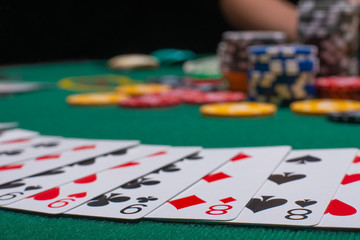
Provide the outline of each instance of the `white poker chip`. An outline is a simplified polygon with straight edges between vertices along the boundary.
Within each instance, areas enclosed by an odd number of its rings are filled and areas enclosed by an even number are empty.
[[[119,55],[114,57],[110,59],[109,60],[107,64],[110,69],[121,70],[129,70],[143,68],[155,68],[159,66],[159,62],[156,58],[149,55],[141,54],[127,54],[123,55]]]

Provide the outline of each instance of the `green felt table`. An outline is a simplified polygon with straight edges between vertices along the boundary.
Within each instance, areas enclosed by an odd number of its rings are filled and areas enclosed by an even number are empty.
[[[73,92],[58,89],[55,84],[58,80],[64,77],[113,73],[130,76],[132,79],[143,80],[150,76],[158,76],[166,74],[183,74],[180,66],[148,70],[140,70],[128,72],[115,72],[107,69],[105,60],[39,64],[19,66],[11,66],[0,68],[0,73],[15,78],[19,77],[27,81],[53,82],[54,87],[46,90],[0,98],[0,122],[18,121],[21,128],[34,130],[46,135],[57,135],[67,137],[103,139],[136,139],[146,144],[156,144],[182,146],[201,146],[205,148],[240,147],[284,145],[290,145],[295,149],[359,147],[360,125],[333,123],[322,117],[295,115],[287,108],[279,109],[275,116],[263,118],[224,118],[204,117],[200,114],[198,106],[185,105],[167,109],[147,109],[143,110],[125,109],[115,107],[76,107],[67,105],[64,98]],[[124,222],[111,220],[39,215],[0,209],[0,239],[177,239],[360,239],[360,233],[349,231],[306,229],[252,226],[244,226],[192,223],[168,223],[152,221]]]

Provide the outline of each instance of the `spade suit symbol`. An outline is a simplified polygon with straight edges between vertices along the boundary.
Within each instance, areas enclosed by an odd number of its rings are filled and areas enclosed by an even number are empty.
[[[287,160],[286,162],[293,163],[303,164],[316,162],[320,162],[321,160],[320,158],[314,157],[310,155],[308,155],[300,157]]]
[[[21,152],[22,154],[22,150],[8,150],[6,151],[0,152],[0,156],[3,155],[11,156],[20,154]]]
[[[317,203],[317,201],[308,199],[303,199],[305,200],[299,200],[295,202],[296,204],[304,208],[305,207],[312,205]]]
[[[274,197],[275,196],[261,196],[262,198],[262,200],[258,198],[253,198],[247,203],[246,207],[255,213],[271,208],[280,206],[288,202],[286,201],[288,200],[280,198],[270,199]]]
[[[268,180],[272,181],[278,184],[278,185],[289,182],[301,179],[306,177],[306,175],[302,174],[294,174],[290,172],[284,172],[284,174],[274,174],[269,176]]]
[[[51,142],[47,143],[41,143],[33,145],[34,148],[45,147],[45,148],[50,147],[54,147],[59,145],[59,142]]]
[[[25,183],[21,182],[23,180],[19,179],[21,180],[18,180],[4,184],[0,185],[0,189],[4,189],[13,188],[25,185]]]

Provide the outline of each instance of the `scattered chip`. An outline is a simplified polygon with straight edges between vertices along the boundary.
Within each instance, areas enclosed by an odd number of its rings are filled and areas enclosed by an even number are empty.
[[[244,103],[226,103],[210,104],[202,106],[200,110],[203,115],[213,116],[236,117],[245,117],[260,116],[264,116],[271,115],[275,113],[277,109],[276,105],[269,103],[248,102]]]
[[[219,62],[217,56],[211,56],[207,57],[204,57],[193,60],[186,61],[183,65],[183,71],[187,74],[192,77],[199,78],[219,78],[221,75],[219,69]]]
[[[121,70],[129,70],[143,68],[155,68],[159,66],[159,64],[158,60],[154,57],[149,55],[141,54],[128,54],[124,55],[119,55],[112,58],[108,60],[108,66],[110,69]]]
[[[204,104],[222,102],[231,102],[242,101],[246,99],[246,95],[244,93],[238,92],[221,91],[217,92],[205,92],[197,91],[199,92],[195,92],[187,94],[183,96],[183,100],[185,103],[192,104]]]
[[[163,65],[170,65],[174,64],[181,63],[187,60],[193,59],[197,56],[196,55],[195,53],[189,50],[175,49],[170,49],[159,49],[149,54],[154,57]]]
[[[360,123],[360,111],[352,111],[350,112],[334,112],[327,115],[327,119],[333,121],[337,122],[350,123]]]
[[[71,95],[66,98],[66,102],[69,104],[74,105],[111,105],[116,104],[120,101],[122,101],[129,98],[129,96],[125,94],[121,93],[105,92],[101,93],[97,93],[77,94]]]
[[[343,99],[347,99],[360,100],[360,77],[350,76],[330,76],[326,77],[321,77],[316,79],[315,84],[317,96],[320,98],[328,98]]]
[[[172,75],[162,75],[164,76],[152,77],[148,78],[147,82],[148,81],[150,83],[163,84],[168,85],[175,88],[178,87],[187,87],[191,84],[192,80],[191,78],[182,76]]]
[[[175,97],[180,99],[182,102],[185,97],[186,99],[186,96],[198,94],[200,93],[201,94],[202,92],[198,90],[189,88],[177,88],[160,94],[171,97],[175,98]]]
[[[298,101],[290,104],[290,107],[293,112],[305,114],[313,114],[318,115],[325,114],[333,112],[340,112],[355,111],[360,110],[360,101],[349,100],[339,99],[316,99],[312,100]]]
[[[120,92],[136,96],[148,94],[153,94],[165,92],[170,90],[171,88],[171,86],[163,84],[133,84],[129,85],[123,86],[116,88],[117,93],[118,92]]]
[[[182,102],[180,98],[178,97],[170,97],[166,95],[158,94],[147,94],[149,95],[145,95],[128,99],[119,103],[119,106],[123,107],[132,108],[154,108],[169,107],[178,105]]]

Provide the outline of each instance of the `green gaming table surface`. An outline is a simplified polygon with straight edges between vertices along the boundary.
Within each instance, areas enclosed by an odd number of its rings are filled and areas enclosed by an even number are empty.
[[[352,124],[343,124],[327,121],[324,117],[295,115],[288,109],[279,109],[275,116],[260,118],[227,118],[203,117],[199,111],[199,107],[186,105],[165,109],[151,109],[137,110],[114,107],[75,107],[66,104],[65,97],[73,93],[56,87],[56,82],[60,79],[70,76],[94,75],[111,73],[130,76],[134,80],[144,80],[150,76],[158,76],[166,74],[183,74],[180,66],[148,70],[140,70],[128,72],[115,72],[107,69],[105,60],[55,63],[1,67],[0,74],[15,78],[20,77],[25,81],[53,82],[53,88],[35,92],[21,94],[0,98],[0,122],[19,121],[19,127],[37,131],[44,135],[57,135],[67,137],[105,139],[135,139],[147,144],[155,144],[185,146],[202,146],[206,148],[239,147],[290,145],[295,149],[333,148],[360,147],[360,125]],[[134,222],[59,216],[48,216],[0,209],[0,239],[165,239],[328,239],[360,239],[360,233],[350,231],[289,228],[190,223],[159,222],[146,220]]]

